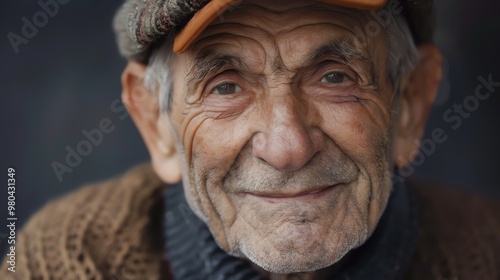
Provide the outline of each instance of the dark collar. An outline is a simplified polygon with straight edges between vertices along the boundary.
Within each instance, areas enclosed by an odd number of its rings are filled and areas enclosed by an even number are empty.
[[[169,263],[172,276],[177,280],[216,280],[236,280],[263,279],[246,261],[229,255],[219,248],[205,224],[191,211],[185,199],[182,185],[168,186],[165,195],[165,221],[164,225],[165,251],[165,260]],[[416,244],[417,232],[416,206],[410,192],[404,184],[399,184],[394,187],[386,209],[376,229],[370,238],[361,246],[351,251],[339,262],[335,266],[335,279],[382,279],[386,280],[402,278],[405,270],[409,264]]]

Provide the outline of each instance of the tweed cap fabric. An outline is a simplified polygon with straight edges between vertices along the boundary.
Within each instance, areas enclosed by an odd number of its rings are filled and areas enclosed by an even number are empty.
[[[114,28],[117,39],[119,51],[125,58],[147,64],[152,47],[162,42],[171,33],[177,32],[185,26],[195,13],[206,5],[211,0],[125,0],[125,3],[121,6],[116,15],[114,21]],[[433,0],[401,0],[404,10],[405,17],[409,22],[416,44],[432,42],[433,32]]]
[[[211,0],[125,0],[125,2],[119,9],[114,19],[114,28],[120,53],[129,60],[135,60],[143,63],[147,63],[151,46],[162,41],[166,38],[169,33],[174,32],[186,24],[193,15]]]

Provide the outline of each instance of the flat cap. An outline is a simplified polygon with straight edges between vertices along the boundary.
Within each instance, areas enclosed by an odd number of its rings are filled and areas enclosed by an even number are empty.
[[[125,0],[124,4],[120,7],[114,19],[114,28],[120,53],[127,59],[147,64],[152,47],[161,43],[171,34],[182,38],[176,38],[177,50],[179,52],[185,49],[210,22],[214,18],[239,1],[231,0]],[[431,42],[433,34],[433,0],[402,0],[403,12],[412,32],[416,44]],[[347,7],[368,10],[378,9],[386,4],[388,0],[318,0],[320,1]],[[188,24],[187,30],[182,29]]]

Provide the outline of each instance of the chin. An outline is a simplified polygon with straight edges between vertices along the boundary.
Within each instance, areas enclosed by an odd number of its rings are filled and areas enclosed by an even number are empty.
[[[318,250],[317,252],[305,255],[297,252],[273,252],[269,255],[264,255],[260,253],[248,251],[244,252],[245,256],[252,262],[267,272],[278,274],[287,274],[316,271],[332,265],[341,259],[348,251],[334,253],[326,256],[324,250]]]
[[[241,240],[239,246],[239,255],[249,260],[266,271],[277,274],[286,274],[315,271],[333,265],[341,259],[352,249],[357,247],[367,240],[367,233],[353,235],[344,233],[338,233],[328,237],[324,236],[310,236],[313,231],[309,227],[302,225],[289,225],[286,230],[280,227],[279,231],[288,231],[289,235],[283,237],[282,233],[275,235],[278,239],[271,237],[264,240],[250,240],[247,242]]]

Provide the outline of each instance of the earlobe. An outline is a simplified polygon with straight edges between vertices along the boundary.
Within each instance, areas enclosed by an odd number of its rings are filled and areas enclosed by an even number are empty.
[[[122,99],[132,119],[140,133],[150,154],[154,170],[161,179],[167,183],[178,183],[181,179],[181,173],[180,162],[175,147],[175,139],[171,134],[173,133],[168,128],[168,117],[164,114],[160,113],[159,108],[157,94],[151,91],[144,86],[144,80],[146,76],[146,66],[136,62],[129,62],[122,75],[122,87],[123,85]]]
[[[169,123],[169,117],[165,114],[160,114],[160,117],[158,118],[157,125],[159,135],[158,150],[160,156],[157,160],[153,162],[153,166],[157,174],[163,174],[159,176],[167,183],[172,183],[170,184],[178,183],[182,179],[181,164],[180,158],[175,145],[176,141],[174,134]]]
[[[419,59],[415,68],[408,77],[404,77],[401,83],[399,104],[398,109],[397,130],[397,134],[395,146],[394,161],[398,167],[402,167],[410,163],[420,147],[420,140],[423,135],[426,121],[432,105],[436,96],[441,76],[441,66],[442,58],[439,49],[432,45],[423,45],[418,47],[419,53]]]

